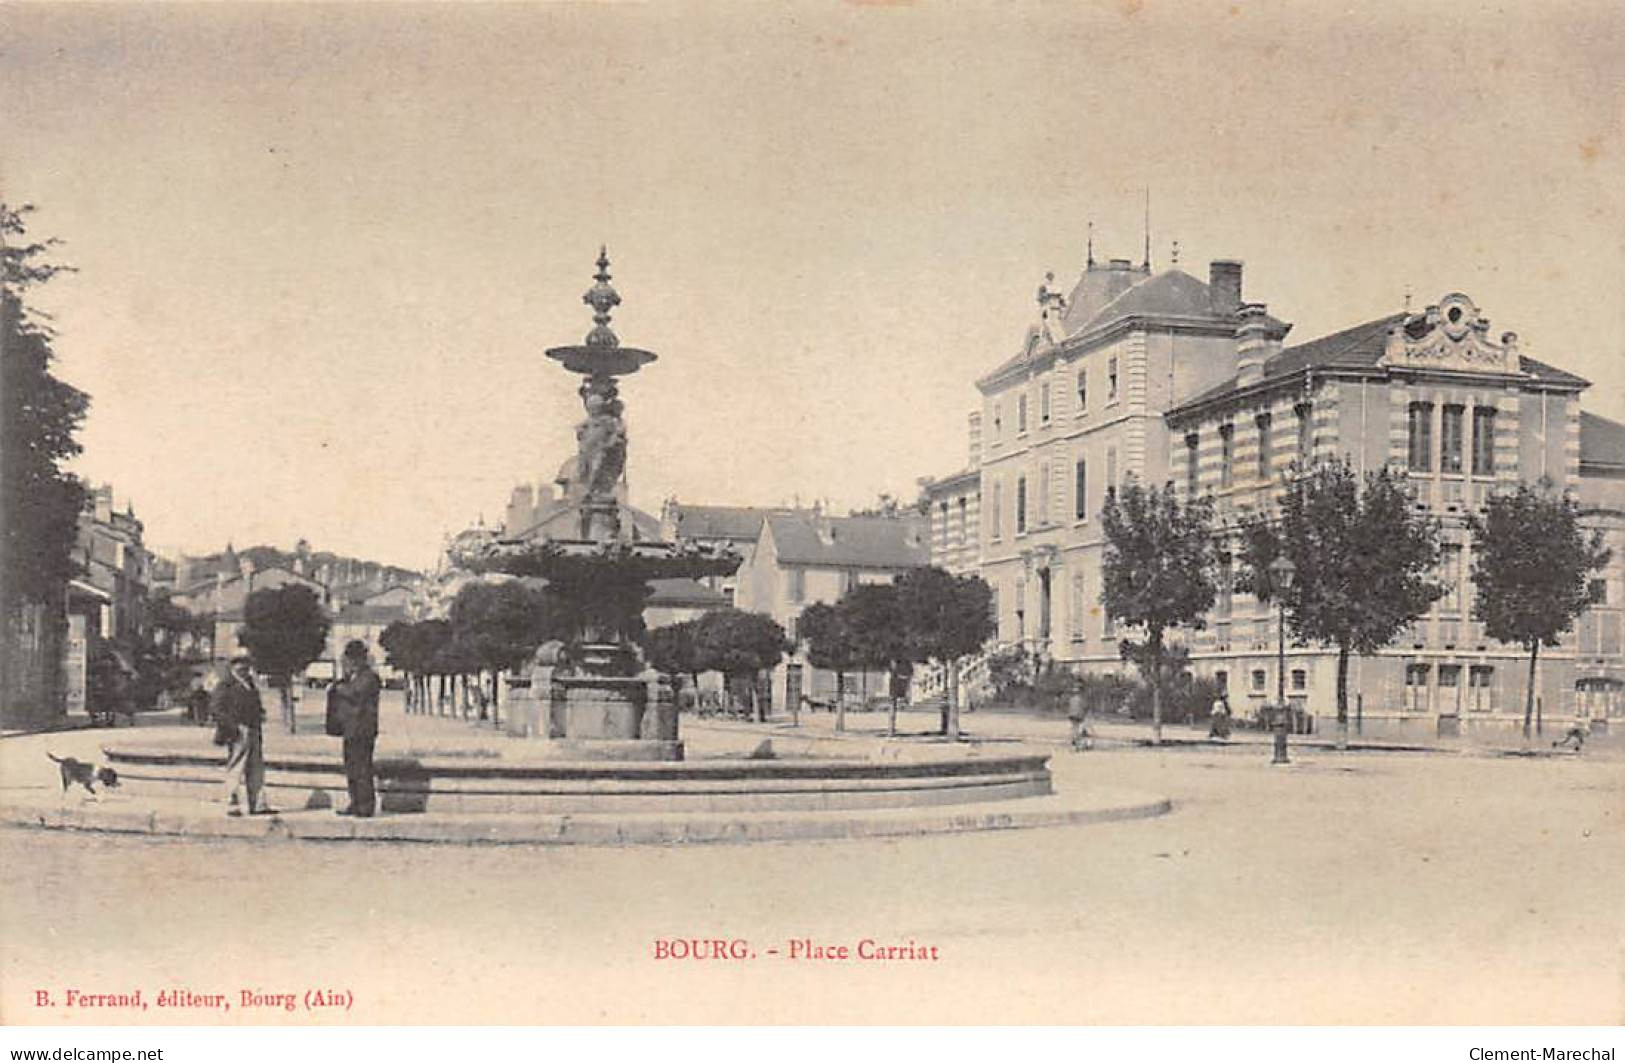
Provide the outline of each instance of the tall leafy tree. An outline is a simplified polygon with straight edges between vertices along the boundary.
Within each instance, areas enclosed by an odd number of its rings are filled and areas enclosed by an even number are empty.
[[[913,647],[910,643],[898,588],[894,583],[859,584],[844,595],[837,604],[856,650],[856,663],[866,671],[885,670],[894,685],[897,677],[911,671]],[[896,735],[896,697],[889,699],[888,734]]]
[[[735,680],[748,680],[753,715],[759,722],[765,717],[757,690],[757,681],[762,671],[775,667],[790,649],[783,627],[766,615],[730,608],[710,611],[697,620],[694,634],[697,661],[702,671],[716,670]]]
[[[961,659],[979,651],[994,633],[991,590],[985,581],[975,576],[954,576],[938,567],[913,568],[897,581],[897,595],[911,658],[915,663],[936,662],[947,670],[948,691],[941,722],[942,733],[951,739],[959,738],[959,715],[958,664]]]
[[[289,584],[281,587],[259,590],[250,594],[245,604],[244,623],[238,634],[238,641],[251,655],[256,668],[279,681],[284,721],[292,719],[292,677],[300,673],[325,650],[330,623],[329,617],[314,591],[302,584]]]
[[[45,316],[26,305],[26,290],[72,268],[47,261],[54,240],[40,242],[29,239],[25,223],[32,206],[12,207],[0,201],[0,512],[6,515],[0,525],[0,630],[8,636],[18,611],[26,605],[60,602],[66,582],[77,573],[71,556],[84,495],[82,482],[62,469],[62,464],[82,450],[75,437],[90,403],[86,395],[52,375],[54,333]],[[47,689],[57,689],[52,675]]]
[[[542,642],[551,636],[555,626],[554,612],[546,591],[521,581],[514,580],[499,583],[469,582],[459,591],[450,608],[450,617],[455,638],[466,646],[481,669],[490,673],[491,706],[497,706],[500,672],[520,667]]]
[[[1339,748],[1346,748],[1348,732],[1348,665],[1351,655],[1376,653],[1425,613],[1446,589],[1432,577],[1439,555],[1437,522],[1417,512],[1401,476],[1385,468],[1361,478],[1344,458],[1321,462],[1285,486],[1278,522],[1260,520],[1244,528],[1238,586],[1262,601],[1284,603],[1286,621],[1295,638],[1337,648],[1337,739]],[[1274,587],[1269,567],[1282,553],[1292,562],[1294,573],[1289,587]]]
[[[807,643],[807,659],[814,667],[834,672],[836,676],[835,727],[837,731],[845,731],[846,673],[859,664],[858,647],[849,626],[846,612],[836,606],[825,603],[816,603],[804,608],[797,625],[798,633]]]
[[[1214,555],[1211,501],[1203,497],[1182,503],[1170,482],[1159,489],[1146,487],[1131,476],[1120,490],[1109,490],[1101,517],[1106,541],[1102,565],[1102,604],[1113,619],[1144,631],[1143,641],[1122,640],[1123,657],[1137,664],[1151,690],[1154,743],[1162,741],[1162,708],[1167,632],[1177,626],[1200,630],[1217,594],[1212,577]]]
[[[1475,558],[1471,576],[1476,589],[1473,613],[1491,638],[1521,646],[1530,653],[1523,732],[1526,739],[1530,735],[1539,647],[1554,646],[1593,599],[1590,575],[1606,566],[1611,556],[1598,532],[1587,535],[1580,523],[1580,509],[1572,497],[1555,493],[1547,482],[1538,490],[1522,484],[1513,492],[1495,495],[1486,501],[1483,513],[1469,518]]]
[[[688,675],[693,685],[694,696],[698,698],[700,665],[695,636],[696,622],[691,620],[663,626],[649,631],[645,641],[645,651],[651,665],[658,670],[671,676]]]

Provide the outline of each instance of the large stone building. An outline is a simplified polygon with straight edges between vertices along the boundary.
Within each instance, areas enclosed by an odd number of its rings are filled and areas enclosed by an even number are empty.
[[[1106,490],[1128,476],[1214,497],[1228,558],[1237,522],[1272,509],[1280,480],[1294,463],[1343,454],[1361,470],[1389,466],[1406,470],[1421,506],[1441,519],[1448,595],[1388,651],[1352,666],[1367,730],[1447,732],[1508,726],[1522,705],[1521,650],[1488,642],[1471,616],[1470,553],[1464,518],[1491,491],[1544,478],[1579,497],[1590,522],[1618,542],[1625,501],[1625,428],[1578,409],[1587,381],[1524,355],[1512,332],[1492,339],[1488,323],[1467,297],[1454,293],[1422,312],[1387,316],[1296,346],[1283,345],[1290,326],[1242,300],[1240,263],[1214,261],[1206,284],[1176,269],[1159,273],[1116,259],[1104,266],[1091,261],[1069,296],[1040,288],[1040,315],[1017,354],[977,382],[983,405],[972,421],[972,467],[928,486],[934,563],[965,570],[972,558],[995,592],[1000,642],[1023,644],[1042,658],[1093,671],[1120,671],[1119,639],[1100,606],[1102,541],[1099,515]],[[1620,549],[1598,589],[1607,597],[1543,663],[1538,681],[1544,711],[1551,715],[1620,713]],[[1224,679],[1243,715],[1274,695],[1276,663],[1273,615],[1234,587],[1233,562],[1221,564],[1219,600],[1204,631],[1187,636],[1197,671]],[[1291,647],[1287,660],[1289,697],[1317,718],[1333,713],[1335,657],[1319,647]],[[974,499],[981,501],[980,521],[965,520]]]

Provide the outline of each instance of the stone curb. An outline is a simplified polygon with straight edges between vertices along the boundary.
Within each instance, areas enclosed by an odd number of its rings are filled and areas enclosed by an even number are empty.
[[[514,815],[400,815],[358,820],[337,817],[328,812],[296,812],[260,817],[227,817],[217,810],[204,814],[175,809],[107,808],[88,803],[58,807],[47,801],[0,805],[0,825],[25,828],[209,839],[527,845],[667,845],[778,841],[784,842],[891,837],[1066,826],[1149,818],[1169,813],[1174,805],[1169,798],[1122,793],[1085,802],[1056,796],[974,805],[842,813],[693,814],[635,813],[620,815],[568,814]]]

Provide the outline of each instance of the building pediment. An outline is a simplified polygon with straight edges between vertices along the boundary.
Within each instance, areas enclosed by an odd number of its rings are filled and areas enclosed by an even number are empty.
[[[1379,363],[1384,366],[1516,374],[1522,371],[1517,335],[1512,332],[1504,332],[1498,341],[1490,338],[1488,321],[1465,293],[1451,293],[1419,315],[1412,315],[1394,324],[1387,333],[1385,349]]]

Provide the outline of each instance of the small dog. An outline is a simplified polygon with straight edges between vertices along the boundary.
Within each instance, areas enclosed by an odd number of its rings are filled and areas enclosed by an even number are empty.
[[[92,795],[98,795],[94,784],[99,783],[108,789],[116,789],[120,785],[117,773],[113,768],[104,766],[99,768],[92,764],[73,757],[58,757],[48,752],[47,757],[59,765],[62,789],[64,795],[71,786],[77,784],[82,786]]]

